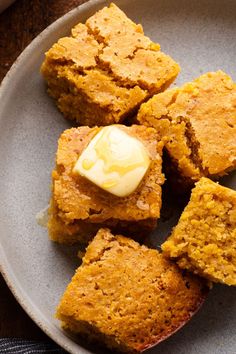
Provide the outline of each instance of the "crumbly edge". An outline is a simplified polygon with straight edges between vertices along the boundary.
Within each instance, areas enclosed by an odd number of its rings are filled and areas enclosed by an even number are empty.
[[[214,271],[215,275],[206,270],[206,271],[202,269],[197,261],[195,261],[186,254],[184,254],[180,257],[176,258],[176,262],[181,269],[185,269],[197,275],[210,281],[210,282],[219,283],[230,286],[236,286],[236,276],[234,277],[230,275],[226,275],[222,272],[218,271],[215,268]]]
[[[136,95],[137,102],[130,108],[128,107],[114,111],[113,106],[108,104],[102,105],[89,97],[89,95],[83,90],[82,85],[79,90],[77,85],[59,74],[60,65],[51,65],[46,59],[42,66],[41,72],[42,71],[48,83],[48,93],[52,98],[56,99],[59,110],[61,110],[67,119],[76,120],[79,124],[92,126],[96,125],[108,125],[114,123],[122,122],[125,118],[129,118],[135,115],[140,105],[143,101],[147,100],[149,96],[147,95],[146,91],[141,90],[138,86],[130,89],[120,86],[110,78],[109,74],[103,70],[92,69],[100,73],[106,78],[110,80],[109,85],[126,90],[131,95]],[[75,74],[79,77],[87,76],[88,69],[86,69],[84,73],[79,73],[75,70]],[[64,66],[68,65],[65,61]]]
[[[49,219],[47,225],[50,239],[55,242],[65,244],[72,244],[79,243],[83,245],[87,245],[92,239],[101,227],[108,227],[115,233],[120,233],[132,237],[136,240],[140,242],[145,242],[147,235],[151,233],[155,228],[158,220],[150,218],[134,222],[132,221],[124,221],[116,219],[110,219],[105,222],[101,223],[92,223],[87,220],[75,220],[71,223],[66,223],[62,220],[58,214],[59,210],[55,201],[53,197],[51,197],[50,207],[48,212],[49,214]]]
[[[49,217],[47,225],[49,236],[51,240],[58,243],[72,245],[70,244],[78,243],[86,245],[91,241],[93,237],[96,233],[98,229],[95,225],[87,224],[82,221],[75,222],[66,224],[58,215],[58,208],[55,201],[53,197],[51,197],[50,206],[48,212]]]
[[[194,130],[189,119],[185,117],[178,117],[177,119],[173,119],[170,113],[170,107],[176,102],[177,98],[181,93],[181,89],[175,88],[177,89],[172,89],[172,98],[165,107],[167,111],[167,114],[157,118],[155,116],[155,112],[148,112],[148,114],[145,114],[145,110],[151,108],[150,101],[144,103],[141,107],[137,117],[138,122],[147,126],[151,126],[158,130],[158,120],[167,120],[169,124],[168,132],[162,136],[166,150],[167,150],[173,165],[177,169],[179,177],[180,185],[182,184],[181,181],[187,181],[189,186],[191,186],[205,174],[202,168],[202,162],[199,155],[199,144],[197,140],[195,135]],[[181,160],[183,161],[178,160],[174,157],[172,152],[173,150],[171,138],[172,132],[177,125],[181,125],[185,127],[182,130],[184,140],[181,142],[187,151],[188,149],[189,154],[184,156]],[[151,102],[155,100],[159,97],[158,95],[151,98]],[[188,171],[186,174],[186,169]]]
[[[211,264],[206,264],[204,269],[197,259],[195,259],[188,254],[188,238],[183,236],[180,241],[179,237],[182,235],[177,233],[177,239],[175,235],[182,220],[191,209],[193,201],[206,194],[211,194],[213,198],[218,200],[218,202],[222,204],[222,200],[225,194],[225,200],[229,199],[228,209],[224,212],[229,218],[229,224],[235,224],[236,212],[236,192],[228,188],[221,186],[207,178],[202,177],[192,192],[191,198],[189,203],[184,210],[177,225],[173,230],[172,233],[162,246],[162,252],[169,257],[175,260],[181,269],[185,269],[214,282],[230,285],[236,285],[236,267],[227,259],[227,255],[221,255],[223,264],[222,262],[223,271],[218,263],[217,265]],[[217,239],[215,242],[211,239],[207,246],[214,246],[221,250],[221,247],[217,246]],[[227,223],[225,221],[225,227],[227,227]],[[194,223],[192,228],[196,227]],[[232,214],[232,222],[230,220]],[[217,225],[217,221],[215,221],[216,227]],[[234,275],[230,274],[232,271]],[[222,222],[221,218],[218,219]],[[184,233],[183,229],[181,233]],[[198,195],[199,190],[200,194]]]

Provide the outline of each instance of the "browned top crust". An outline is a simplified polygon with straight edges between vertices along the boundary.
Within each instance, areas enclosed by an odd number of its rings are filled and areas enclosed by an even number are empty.
[[[221,71],[204,74],[191,83],[188,83],[179,88],[172,89],[155,96],[149,101],[141,106],[138,118],[141,124],[153,126],[160,131],[162,135],[167,137],[166,146],[171,156],[177,163],[180,170],[184,176],[189,176],[196,180],[203,176],[220,176],[236,167],[236,85],[228,75]]]
[[[46,57],[41,70],[49,85],[49,93],[58,100],[58,105],[65,115],[71,118],[76,117],[80,121],[91,126],[96,124],[104,125],[122,121],[123,115],[127,115],[135,109],[150,95],[161,91],[173,81],[180,70],[178,64],[172,59],[160,51],[160,45],[152,42],[148,37],[144,36],[142,26],[134,24],[116,5],[112,4],[108,7],[105,7],[87,20],[85,24],[79,24],[72,29],[71,36],[62,38],[46,53]],[[92,118],[92,112],[87,112],[84,101],[89,105],[93,104],[94,115],[96,116],[96,106],[106,110],[102,122],[102,117]],[[84,117],[75,112],[69,112],[69,100],[74,100],[78,95],[81,99],[72,104],[85,111]]]
[[[103,68],[112,72],[114,77],[123,84],[130,87],[137,85],[153,93],[160,87],[172,78],[173,74],[176,76],[180,68],[171,58],[160,51],[160,44],[152,42],[149,38],[144,35],[142,26],[131,21],[115,4],[111,4],[109,7],[105,7],[87,20],[86,24],[98,42],[104,45],[103,49],[99,57],[99,61]]]

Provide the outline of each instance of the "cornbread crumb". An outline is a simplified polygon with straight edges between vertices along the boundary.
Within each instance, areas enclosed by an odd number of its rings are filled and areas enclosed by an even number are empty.
[[[210,280],[230,285],[236,285],[236,191],[230,189],[222,186],[206,178],[202,178],[196,185],[192,192],[191,198],[189,203],[183,212],[177,225],[169,238],[162,246],[162,250],[166,256],[176,259],[177,263],[181,268],[186,269],[202,276]]]
[[[112,4],[108,7],[105,7],[87,20],[85,24],[78,24],[71,30],[71,36],[59,39],[46,54],[41,71],[48,84],[48,92],[56,101],[59,108],[67,119],[76,120],[78,124],[91,126],[98,125],[107,125],[120,122],[125,118],[133,115],[143,101],[152,95],[163,90],[170,85],[180,70],[178,64],[168,56],[161,52],[159,44],[153,43],[149,38],[145,36],[141,25],[135,25],[116,5]]]
[[[201,279],[182,271],[173,263],[164,257],[156,250],[150,249],[122,236],[113,236],[108,229],[101,229],[88,247],[81,266],[77,270],[66,290],[57,309],[57,318],[61,320],[64,328],[84,336],[89,340],[94,340],[102,342],[112,349],[128,352],[139,352],[159,342],[167,337],[188,321],[204,300],[207,290],[205,283]]]
[[[165,145],[171,160],[171,173],[177,169],[179,176],[179,180],[183,185],[187,183],[192,184],[204,176],[214,178],[224,175],[229,171],[235,169],[236,165],[236,85],[228,75],[221,71],[217,71],[202,75],[191,83],[187,83],[181,87],[168,90],[155,96],[146,103],[142,105],[138,114],[137,119],[140,124],[154,127],[165,141]]]
[[[160,217],[161,199],[161,186],[164,181],[164,177],[161,171],[162,165],[162,151],[163,143],[157,141],[155,129],[142,126],[134,126],[129,127],[118,125],[116,126],[142,142],[148,153],[150,160],[150,166],[146,174],[137,188],[133,193],[126,197],[117,197],[100,188],[82,176],[73,173],[74,166],[83,150],[95,135],[101,128],[96,127],[92,128],[86,127],[73,128],[65,131],[61,136],[58,143],[58,149],[56,157],[56,167],[52,174],[52,191],[51,206],[49,212],[48,230],[52,240],[63,243],[86,242],[94,235],[100,227],[108,227],[117,232],[121,232],[130,235],[146,235],[152,231],[156,225],[156,220]]]

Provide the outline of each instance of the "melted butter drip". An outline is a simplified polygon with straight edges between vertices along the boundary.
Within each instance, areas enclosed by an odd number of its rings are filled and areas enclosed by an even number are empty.
[[[117,186],[117,181],[113,180],[107,180],[107,181],[103,183],[102,187],[106,189],[108,189],[114,187],[116,184]]]
[[[149,159],[145,152],[141,152],[141,160],[139,156],[135,156],[132,150],[130,152],[129,148],[122,154],[119,150],[120,141],[116,141],[113,139],[111,139],[111,131],[103,131],[102,135],[97,142],[95,148],[98,158],[104,161],[104,172],[108,174],[108,173],[117,172],[120,176],[124,176],[127,173],[139,167],[145,166],[149,164]]]
[[[84,159],[82,163],[82,167],[86,170],[88,170],[92,168],[94,166],[95,162],[91,160],[88,159]]]

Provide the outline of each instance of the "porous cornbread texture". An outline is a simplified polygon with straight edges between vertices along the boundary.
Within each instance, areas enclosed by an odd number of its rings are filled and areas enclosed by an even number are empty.
[[[230,189],[222,186],[206,178],[202,178],[196,185],[192,192],[191,198],[189,203],[183,212],[177,225],[168,240],[162,245],[162,249],[165,255],[175,259],[180,267],[194,272],[210,280],[230,285],[236,285],[236,191]]]
[[[152,42],[148,37],[144,36],[142,26],[134,24],[116,5],[112,4],[108,7],[105,7],[87,20],[85,24],[79,24],[72,29],[71,36],[62,38],[46,53],[46,57],[42,65],[41,71],[48,84],[50,95],[56,99],[59,108],[68,119],[76,120],[79,124],[88,126],[101,125],[107,125],[120,122],[125,118],[131,116],[145,99],[169,86],[179,72],[179,66],[171,58],[160,51],[160,45]]]
[[[57,309],[57,317],[62,321],[64,328],[69,329],[73,332],[87,336],[89,340],[97,340],[101,341],[111,348],[129,352],[139,352],[159,342],[171,334],[188,321],[194,312],[198,309],[207,293],[207,289],[203,281],[193,275],[183,272],[173,263],[156,250],[150,249],[122,236],[113,236],[108,229],[101,229],[88,247],[81,266],[77,270],[66,290]]]
[[[236,85],[228,75],[221,71],[204,74],[191,83],[188,83],[179,88],[171,89],[155,96],[146,103],[141,106],[137,119],[141,124],[154,127],[165,139],[165,145],[171,160],[170,164],[173,172],[173,167],[177,168],[180,180],[191,182],[199,180],[202,176],[214,178],[225,174],[236,167]]]
[[[115,125],[137,139],[142,142],[148,153],[151,162],[148,170],[137,189],[133,193],[126,197],[118,197],[100,188],[85,178],[73,172],[74,165],[82,152],[91,140],[101,128],[96,127],[92,128],[86,127],[73,128],[65,131],[61,136],[58,143],[58,149],[56,157],[56,167],[52,174],[53,185],[52,190],[51,206],[49,212],[49,217],[48,228],[51,239],[58,242],[71,243],[78,241],[88,240],[90,234],[95,234],[99,227],[106,226],[116,230],[122,231],[127,234],[146,234],[155,228],[157,219],[160,215],[161,201],[161,186],[164,181],[164,177],[161,171],[162,163],[162,158],[161,158],[163,143],[157,141],[155,129],[142,126],[134,126],[128,127],[120,125]]]

